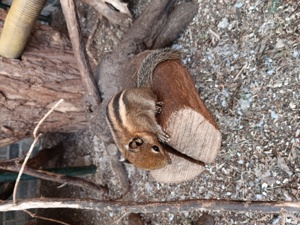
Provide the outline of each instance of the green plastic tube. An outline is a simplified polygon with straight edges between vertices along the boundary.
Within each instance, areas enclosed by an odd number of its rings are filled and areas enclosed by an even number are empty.
[[[25,47],[30,34],[32,29],[46,2],[46,0],[14,0],[9,11],[4,24],[1,35],[0,40],[0,55],[7,58],[19,58],[21,55]]]

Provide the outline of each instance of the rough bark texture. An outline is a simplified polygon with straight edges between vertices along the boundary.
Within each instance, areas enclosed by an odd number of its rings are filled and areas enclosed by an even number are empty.
[[[82,104],[84,90],[78,69],[76,60],[74,57],[69,39],[66,35],[59,33],[48,27],[40,26],[36,26],[26,49],[21,59],[6,59],[0,56],[0,113],[1,117],[0,122],[0,146],[4,146],[31,135],[33,130],[37,123],[48,110],[62,97],[65,101],[59,107],[42,125],[40,131],[43,132],[74,132],[86,127],[87,123],[86,116]],[[4,12],[1,11],[2,18]]]

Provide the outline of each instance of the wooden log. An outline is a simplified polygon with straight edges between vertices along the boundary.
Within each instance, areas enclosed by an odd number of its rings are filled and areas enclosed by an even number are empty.
[[[158,120],[162,127],[171,137],[170,145],[179,151],[197,160],[207,163],[212,163],[215,159],[219,151],[221,144],[221,133],[213,117],[199,96],[194,85],[192,78],[187,70],[180,61],[167,61],[158,65],[153,74],[153,90],[158,95],[159,101],[164,102],[162,113],[158,116]],[[158,181],[162,182],[173,183],[190,180],[201,173],[205,167],[177,156],[171,153],[172,164],[160,170],[151,171],[151,175]]]
[[[158,95],[158,100],[163,102],[163,110],[158,116],[158,122],[171,137],[170,145],[178,151],[194,160],[190,160],[185,157],[170,152],[173,163],[164,168],[150,172],[154,179],[163,183],[176,183],[190,180],[199,175],[205,168],[203,164],[197,162],[211,163],[215,160],[221,145],[221,134],[218,126],[213,117],[201,99],[195,87],[194,81],[188,71],[180,60],[176,60],[161,62],[155,69],[153,73],[153,84],[152,89]],[[131,65],[137,71],[142,61],[152,51],[144,51],[131,61]]]
[[[0,56],[0,113],[1,117],[0,122],[0,146],[4,146],[24,138],[30,136],[36,124],[47,111],[62,97],[65,101],[47,119],[40,128],[40,132],[75,132],[86,128],[87,124],[86,114],[82,105],[82,101],[84,93],[84,89],[76,61],[73,54],[70,42],[67,35],[58,32],[49,27],[37,25],[34,30],[23,55],[21,59],[6,59]],[[1,18],[4,18],[5,12],[0,9]],[[1,22],[0,24],[0,33],[1,31]]]

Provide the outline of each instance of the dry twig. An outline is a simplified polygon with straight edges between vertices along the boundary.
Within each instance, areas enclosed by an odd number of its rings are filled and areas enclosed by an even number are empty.
[[[94,191],[97,193],[103,193],[103,188],[99,185],[83,178],[77,177],[73,177],[60,174],[57,174],[41,170],[33,169],[29,167],[25,166],[24,167],[22,173],[35,177],[46,180],[60,183],[64,184],[67,183],[67,184],[87,189]],[[20,168],[20,165],[10,161],[0,162],[0,169],[5,170],[16,172],[18,172]]]
[[[246,63],[240,70],[236,76],[235,76],[233,81],[236,81],[240,75],[247,66],[249,64]]]
[[[37,132],[39,128],[41,125],[50,114],[58,107],[61,102],[63,102],[63,99],[60,99],[44,116],[38,123],[33,132],[34,139],[33,143],[32,143],[30,148],[26,155],[26,156],[23,162],[17,178],[16,181],[13,193],[13,201],[15,204],[16,200],[16,195],[19,183],[24,170],[27,162],[28,161],[31,154],[35,145],[37,142],[39,138],[40,134],[37,136]]]
[[[127,216],[130,212],[125,212],[127,213],[123,213],[123,215],[122,215],[117,219],[110,224],[113,225],[119,223],[123,218]]]
[[[33,218],[44,220],[53,222],[65,225],[70,225],[70,224],[57,220],[53,219],[40,216],[38,216],[34,214],[27,210],[22,210],[31,216]]]
[[[73,0],[61,0],[61,4],[63,12],[65,17],[74,54],[76,58],[83,83],[87,92],[86,100],[88,105],[86,107],[90,112],[94,112],[101,102],[99,90],[94,79],[91,67],[89,63],[86,51],[85,46],[81,33],[78,21],[78,17],[76,13],[76,8]]]
[[[94,25],[88,38],[86,46],[86,50],[88,55],[92,60],[95,65],[99,64],[98,63],[90,49],[97,30],[100,22],[100,19],[97,19],[96,23]]]
[[[254,202],[227,200],[209,200],[205,199],[169,201],[170,202],[137,202],[107,201],[103,201],[95,199],[75,199],[67,198],[69,199],[58,198],[54,199],[50,198],[36,199],[28,199],[20,201],[16,204],[11,201],[2,201],[0,204],[0,211],[22,210],[36,208],[69,208],[76,209],[95,210],[108,211],[121,212],[125,211],[135,213],[147,213],[172,212],[202,210],[207,210],[232,212],[233,211],[241,213],[249,212],[260,213],[272,213],[276,214],[280,213],[283,208],[288,213],[299,213],[300,209],[300,202],[285,202],[281,201],[271,202],[258,201]]]

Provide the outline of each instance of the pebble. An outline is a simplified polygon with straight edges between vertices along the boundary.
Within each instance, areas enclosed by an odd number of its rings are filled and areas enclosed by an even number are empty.
[[[224,29],[228,27],[229,23],[227,18],[226,17],[224,18],[219,22],[218,27],[219,28]]]

